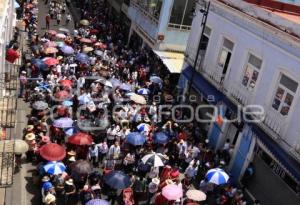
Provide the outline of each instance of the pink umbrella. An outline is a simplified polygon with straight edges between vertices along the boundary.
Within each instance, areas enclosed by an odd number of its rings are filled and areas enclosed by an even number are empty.
[[[56,37],[60,39],[65,39],[66,37],[66,35],[61,33],[57,33],[59,34],[56,34]]]
[[[56,47],[57,45],[57,43],[53,41],[49,41],[45,43],[44,46],[47,47]]]
[[[167,199],[170,201],[172,200],[176,200],[182,197],[183,196],[183,192],[182,187],[179,186],[175,184],[170,184],[166,186],[162,189],[162,195]]]
[[[50,66],[56,65],[60,62],[56,59],[54,58],[48,58],[43,62],[47,65]]]
[[[80,42],[85,43],[92,43],[92,40],[91,40],[87,38],[82,38],[81,37]]]

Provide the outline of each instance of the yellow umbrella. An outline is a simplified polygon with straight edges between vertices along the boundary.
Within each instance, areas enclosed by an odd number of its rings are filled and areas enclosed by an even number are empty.
[[[130,100],[133,101],[138,104],[145,105],[147,103],[145,97],[140,95],[134,94],[133,93],[130,97]]]
[[[88,26],[89,25],[89,21],[85,19],[81,20],[80,23],[81,25]]]
[[[84,49],[83,47],[83,52],[87,53],[92,51],[95,50],[91,47],[85,47]]]

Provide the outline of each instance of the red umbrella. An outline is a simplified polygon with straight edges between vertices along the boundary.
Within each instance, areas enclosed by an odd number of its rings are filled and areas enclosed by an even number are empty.
[[[68,142],[71,144],[80,145],[91,145],[93,141],[92,137],[88,134],[81,132],[80,132],[68,138]]]
[[[55,58],[47,58],[44,62],[46,65],[51,66],[56,65],[60,62]]]
[[[91,40],[87,38],[82,38],[81,37],[80,42],[85,43],[92,43],[92,40]]]
[[[90,34],[95,34],[99,32],[99,30],[95,29],[91,29],[90,32]]]
[[[66,155],[66,151],[65,148],[57,144],[53,143],[49,143],[49,144],[44,145],[39,149],[41,157],[49,161],[59,161],[64,159]]]
[[[70,80],[62,80],[59,82],[62,86],[67,87],[72,87],[73,82]]]
[[[55,94],[55,98],[61,100],[67,99],[71,97],[69,92],[68,92],[64,90],[60,91]]]

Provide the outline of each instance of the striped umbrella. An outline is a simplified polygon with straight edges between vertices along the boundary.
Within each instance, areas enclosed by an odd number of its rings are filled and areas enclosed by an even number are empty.
[[[101,199],[93,199],[89,201],[84,205],[109,205],[109,202],[105,200]]]
[[[150,164],[155,167],[159,167],[164,166],[164,163],[165,159],[163,155],[159,153],[154,153],[156,152],[149,154],[146,155],[141,159],[144,164]]]
[[[54,162],[49,162],[43,167],[45,171],[49,174],[55,175],[62,174],[66,169],[65,165],[61,162],[52,161]]]
[[[139,132],[149,132],[151,128],[152,127],[148,124],[146,123],[142,123],[138,125],[137,128]]]
[[[137,93],[141,95],[148,95],[150,92],[150,90],[146,88],[142,88],[138,90]]]
[[[228,181],[229,177],[227,173],[223,170],[219,168],[213,168],[215,169],[211,169],[207,172],[206,176],[205,176],[208,181],[208,182],[218,185],[226,184]]]

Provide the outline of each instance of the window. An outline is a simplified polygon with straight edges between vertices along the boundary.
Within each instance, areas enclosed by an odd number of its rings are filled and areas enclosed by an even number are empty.
[[[135,2],[140,6],[147,12],[158,20],[160,16],[160,13],[162,5],[162,0],[139,0]]]
[[[173,6],[170,18],[170,24],[184,25],[189,26],[192,24],[193,15],[195,7],[196,0],[184,0],[186,1],[180,0],[174,0]]]
[[[278,86],[273,100],[272,107],[279,112],[280,112],[280,114],[284,116],[288,115],[289,111],[293,101],[298,85],[298,83],[293,80],[285,75],[283,73],[280,78],[279,84]]]
[[[223,80],[225,76],[229,65],[232,53],[233,47],[234,47],[234,43],[231,41],[225,38],[224,39],[223,45],[222,47],[219,55],[218,62],[219,67],[223,68],[222,69],[222,78]]]
[[[202,41],[200,43],[200,50],[206,50],[206,49],[208,45],[209,39],[211,34],[211,30],[210,28],[206,26],[204,30],[203,37],[202,36]]]
[[[259,72],[260,69],[262,64],[262,60],[251,54],[250,54],[248,58],[248,62],[245,69],[243,76],[242,84],[249,90],[251,91],[254,89],[258,78]]]

